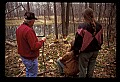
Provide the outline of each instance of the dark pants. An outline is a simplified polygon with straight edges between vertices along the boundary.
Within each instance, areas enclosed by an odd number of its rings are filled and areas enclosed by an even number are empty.
[[[79,77],[86,77],[90,78],[93,77],[94,67],[95,67],[96,59],[98,55],[98,51],[93,51],[95,52],[85,53],[80,53],[79,56],[79,71],[80,69]]]

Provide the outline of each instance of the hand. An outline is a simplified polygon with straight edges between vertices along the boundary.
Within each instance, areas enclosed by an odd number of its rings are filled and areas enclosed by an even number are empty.
[[[44,37],[41,39],[45,42],[46,41],[46,37]]]
[[[58,58],[61,60],[62,60],[62,57]]]

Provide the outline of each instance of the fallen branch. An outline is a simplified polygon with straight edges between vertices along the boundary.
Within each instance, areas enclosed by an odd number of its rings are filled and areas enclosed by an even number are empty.
[[[5,43],[15,47],[16,47],[18,46],[14,43],[8,42],[10,41],[5,41]]]
[[[21,71],[16,77],[18,77],[22,74],[25,69],[25,66]]]
[[[45,73],[51,72],[57,70],[55,69],[51,69],[53,70],[48,70],[38,73],[38,76],[40,76],[44,74]]]

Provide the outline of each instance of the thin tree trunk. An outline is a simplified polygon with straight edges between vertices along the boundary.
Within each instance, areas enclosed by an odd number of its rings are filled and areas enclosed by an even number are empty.
[[[110,27],[111,25],[109,32],[109,38],[112,43],[113,41],[113,39],[111,38],[115,35],[111,32],[114,31],[113,19],[115,15],[114,16],[115,12],[115,9],[114,4],[111,4],[111,9],[110,22]]]
[[[49,34],[51,34],[51,27],[52,26],[48,25],[49,30]]]
[[[101,16],[102,11],[101,13],[102,2],[101,4],[100,2],[99,9],[99,13],[98,18],[98,22],[100,22]]]
[[[55,26],[55,31],[56,39],[58,39],[58,32],[57,25],[57,21],[56,8],[56,3],[54,1],[54,14]]]
[[[44,44],[43,42],[43,47],[42,54],[44,66],[44,71],[46,71],[46,67],[44,57]],[[45,9],[44,11],[44,35],[42,36],[45,36],[46,24],[46,20],[45,13]],[[45,78],[46,75],[45,72],[44,74],[43,72]]]
[[[16,10],[16,15],[17,19],[19,19],[18,10],[17,8]],[[15,2],[15,7],[19,6],[18,5],[18,2]]]
[[[46,25],[46,21],[45,10],[44,11],[44,37],[45,35]]]
[[[65,25],[65,6],[63,1],[61,4],[61,13],[62,25],[62,30],[63,38],[65,38],[65,34],[66,30]]]
[[[30,11],[29,1],[28,3],[27,1],[27,11]]]
[[[75,36],[75,27],[74,18],[74,14],[72,4],[71,2],[71,6],[72,10],[71,8],[72,12],[73,22],[74,28],[73,26],[74,30],[74,32],[73,30]]]
[[[109,13],[108,23],[107,30],[107,36],[108,48],[110,47],[109,43],[110,39],[110,32],[111,24],[111,20],[112,10],[111,9],[113,8],[111,8],[108,13]],[[108,6],[111,7],[111,5]]]
[[[67,3],[66,12],[66,38],[68,34],[69,21],[69,9],[70,3]]]
[[[47,2],[48,14],[48,18],[50,21],[50,13],[49,6],[49,2]]]
[[[106,9],[106,4],[105,2],[105,7],[103,13],[104,17],[103,15],[104,19],[103,23],[105,24],[104,27],[104,39],[106,35],[106,25],[107,27],[106,18],[106,11],[105,13]]]

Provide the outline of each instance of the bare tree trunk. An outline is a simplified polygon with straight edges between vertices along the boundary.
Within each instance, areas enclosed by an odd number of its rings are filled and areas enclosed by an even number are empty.
[[[71,11],[72,9],[72,14],[74,27],[73,26],[74,30],[74,32],[73,30],[75,36],[75,27],[74,18],[74,14],[72,4],[71,2],[71,9],[72,7]]]
[[[44,12],[44,36],[45,36],[46,24],[46,20],[45,13],[45,9]]]
[[[104,6],[105,6],[104,9],[103,14],[104,22],[103,20],[104,25],[103,30],[104,28],[104,35],[103,35],[105,39],[106,33],[106,24],[107,26],[106,21],[106,11],[105,13],[106,9],[106,2]]]
[[[19,13],[17,8],[16,10],[16,16],[19,20],[19,16],[18,13]],[[15,2],[15,6],[18,7],[18,2]]]
[[[27,11],[30,11],[29,1],[28,3],[27,1]]]
[[[108,48],[111,46],[109,44],[110,40],[110,31],[111,25],[111,21],[112,9],[111,11],[112,7],[110,3],[109,6],[110,8],[108,13],[109,13],[108,23],[107,30],[107,36]]]
[[[104,7],[102,15],[102,22],[105,26],[105,15],[106,7],[106,3],[104,3]]]
[[[43,47],[42,54],[44,65],[44,71],[46,71],[46,67],[44,57],[44,44],[43,42]],[[44,35],[42,36],[45,36],[46,24],[46,20],[45,13],[45,9],[44,11]],[[46,76],[45,72],[44,74],[43,72],[44,78]]]
[[[79,9],[78,16],[79,14],[78,18],[79,16],[79,23],[81,20],[81,13],[80,13],[82,10],[81,3],[79,3]]]
[[[54,1],[54,14],[55,26],[55,31],[56,39],[58,39],[58,32],[57,25],[57,21],[56,8],[56,3]]]
[[[65,34],[66,30],[65,25],[65,6],[63,2],[61,4],[61,13],[62,25],[62,30],[63,38],[65,38]]]
[[[10,2],[7,2],[6,5],[6,13],[7,13],[9,14],[5,14],[8,16],[6,16],[9,20],[11,16],[11,13],[8,13],[11,11],[10,4]]]
[[[107,28],[107,37],[108,47],[109,49],[109,29],[110,25],[108,25]],[[110,20],[110,19],[109,18],[109,20]]]
[[[115,16],[115,7],[114,3],[111,3],[111,9],[110,22],[110,27],[111,25],[109,32],[109,38],[112,43],[114,40],[114,33],[115,35],[114,30],[116,25],[113,23]]]
[[[50,20],[50,13],[49,6],[50,2],[47,2],[48,14],[48,20]]]
[[[39,10],[38,16],[40,16],[40,9]],[[40,3],[38,6],[39,9],[40,7]]]
[[[49,30],[49,34],[51,34],[51,27],[52,26],[48,25]]]
[[[100,2],[99,9],[99,13],[98,18],[98,22],[100,22],[101,16],[102,11],[101,13],[102,2],[101,4]]]
[[[70,3],[67,3],[66,12],[66,38],[68,34],[69,21],[69,11]]]
[[[12,19],[14,19],[15,15],[15,10],[11,12],[12,14]],[[12,6],[13,9],[15,5],[14,6],[14,2],[11,2]]]
[[[12,2],[10,2],[10,10],[12,10]],[[12,15],[13,16],[11,11],[10,14],[10,19],[12,19]]]

